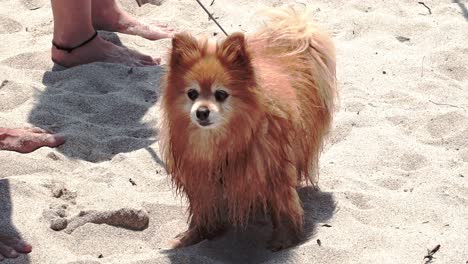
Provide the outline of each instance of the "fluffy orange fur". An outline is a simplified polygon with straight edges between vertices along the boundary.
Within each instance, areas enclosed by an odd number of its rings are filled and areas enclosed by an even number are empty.
[[[167,169],[177,189],[186,195],[189,202],[190,224],[189,230],[178,237],[176,246],[186,246],[216,235],[228,225],[245,226],[253,212],[260,210],[271,214],[274,229],[270,249],[277,250],[288,247],[297,242],[302,231],[303,211],[296,188],[302,180],[316,185],[319,154],[331,124],[336,94],[334,46],[330,38],[311,23],[306,13],[287,8],[273,10],[268,13],[270,21],[254,34],[247,37],[240,33],[235,33],[213,45],[208,40],[198,40],[188,34],[178,34],[173,38],[162,101],[164,116],[161,131],[161,144]],[[211,129],[203,129],[193,123],[185,108],[187,101],[186,88],[193,83],[199,85],[201,92],[210,95],[212,85],[222,85],[230,90],[229,102],[232,107],[223,110],[222,114],[226,120],[224,125]]]

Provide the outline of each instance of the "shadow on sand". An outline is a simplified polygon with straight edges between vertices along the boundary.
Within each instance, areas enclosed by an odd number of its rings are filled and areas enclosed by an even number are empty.
[[[266,263],[272,262],[277,263],[289,263],[290,255],[294,249],[294,247],[274,253],[266,249],[267,243],[271,235],[272,228],[270,220],[263,219],[251,224],[244,231],[240,231],[231,230],[225,235],[211,241],[205,241],[190,247],[179,249],[165,251],[172,264],[183,263]],[[304,187],[298,190],[304,209],[305,217],[305,233],[306,239],[301,243],[306,243],[313,237],[316,232],[317,224],[328,221],[334,214],[336,206],[332,193],[316,191],[311,187]]]
[[[458,4],[458,5],[460,8],[465,19],[466,20],[468,21],[468,10],[464,3],[463,3],[459,0],[454,0],[451,2]]]
[[[131,67],[118,64],[102,63],[94,63],[66,69],[56,65],[51,71],[45,72],[42,82],[46,87],[44,91],[37,95],[39,101],[29,115],[29,122],[34,125],[58,133],[64,134],[67,142],[57,150],[70,158],[94,162],[110,160],[117,154],[148,148],[156,139],[155,124],[146,123],[141,119],[156,102],[159,96],[159,81],[164,69],[160,66],[146,67]],[[118,45],[123,46],[116,33],[100,32],[103,37]],[[158,163],[161,161],[155,158]],[[153,157],[155,153],[150,153]]]

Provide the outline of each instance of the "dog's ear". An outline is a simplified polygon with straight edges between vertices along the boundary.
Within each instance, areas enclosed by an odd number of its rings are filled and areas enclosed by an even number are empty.
[[[194,37],[187,33],[178,33],[173,37],[172,42],[172,48],[170,56],[170,66],[184,65],[189,64],[195,61],[201,57],[201,51],[197,41]]]
[[[250,57],[246,47],[245,35],[242,33],[237,32],[230,35],[220,46],[218,50],[218,55],[221,60],[231,66],[235,66],[242,67],[248,66],[250,63]]]

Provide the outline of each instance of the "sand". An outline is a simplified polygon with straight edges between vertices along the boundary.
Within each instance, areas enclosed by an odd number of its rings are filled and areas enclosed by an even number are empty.
[[[231,231],[223,237],[180,250],[168,250],[168,241],[186,228],[186,203],[175,195],[158,155],[158,132],[160,84],[163,67],[132,68],[115,64],[97,63],[66,69],[54,66],[49,57],[53,27],[50,2],[45,0],[2,0],[0,6],[0,126],[9,127],[37,126],[64,134],[68,142],[57,149],[42,148],[28,155],[0,151],[0,233],[20,236],[33,245],[33,253],[3,263],[319,263],[425,263],[424,256],[439,244],[441,248],[433,254],[433,263],[466,263],[468,259],[468,22],[467,1],[424,1],[427,8],[416,1],[330,1],[307,1],[316,20],[331,33],[337,47],[337,68],[341,103],[336,115],[332,134],[324,150],[320,164],[320,193],[306,188],[300,190],[306,213],[307,240],[296,247],[275,254],[264,249],[271,227],[267,221],[256,221],[243,232]],[[153,1],[140,7],[132,0],[121,1],[123,8],[144,21],[155,19],[198,35],[221,33],[195,1]],[[275,6],[287,1],[239,1],[217,0],[209,7],[228,32],[239,31],[252,32],[255,28],[254,12],[266,6]],[[155,56],[164,56],[170,44],[168,40],[152,42],[138,37],[101,32],[106,37],[118,43]]]

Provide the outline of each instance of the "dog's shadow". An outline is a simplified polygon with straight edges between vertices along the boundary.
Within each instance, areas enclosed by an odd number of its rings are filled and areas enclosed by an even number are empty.
[[[270,238],[272,230],[271,222],[268,218],[258,219],[251,224],[244,230],[232,230],[220,237],[211,241],[206,240],[200,243],[190,247],[165,251],[172,263],[241,263],[265,263],[273,260],[277,263],[286,263],[294,249],[301,244],[306,243],[316,234],[318,224],[327,222],[333,215],[336,209],[336,205],[332,193],[316,191],[313,187],[303,187],[298,190],[303,205],[305,224],[304,226],[305,238],[302,242],[294,247],[273,253],[267,249],[267,242]]]

